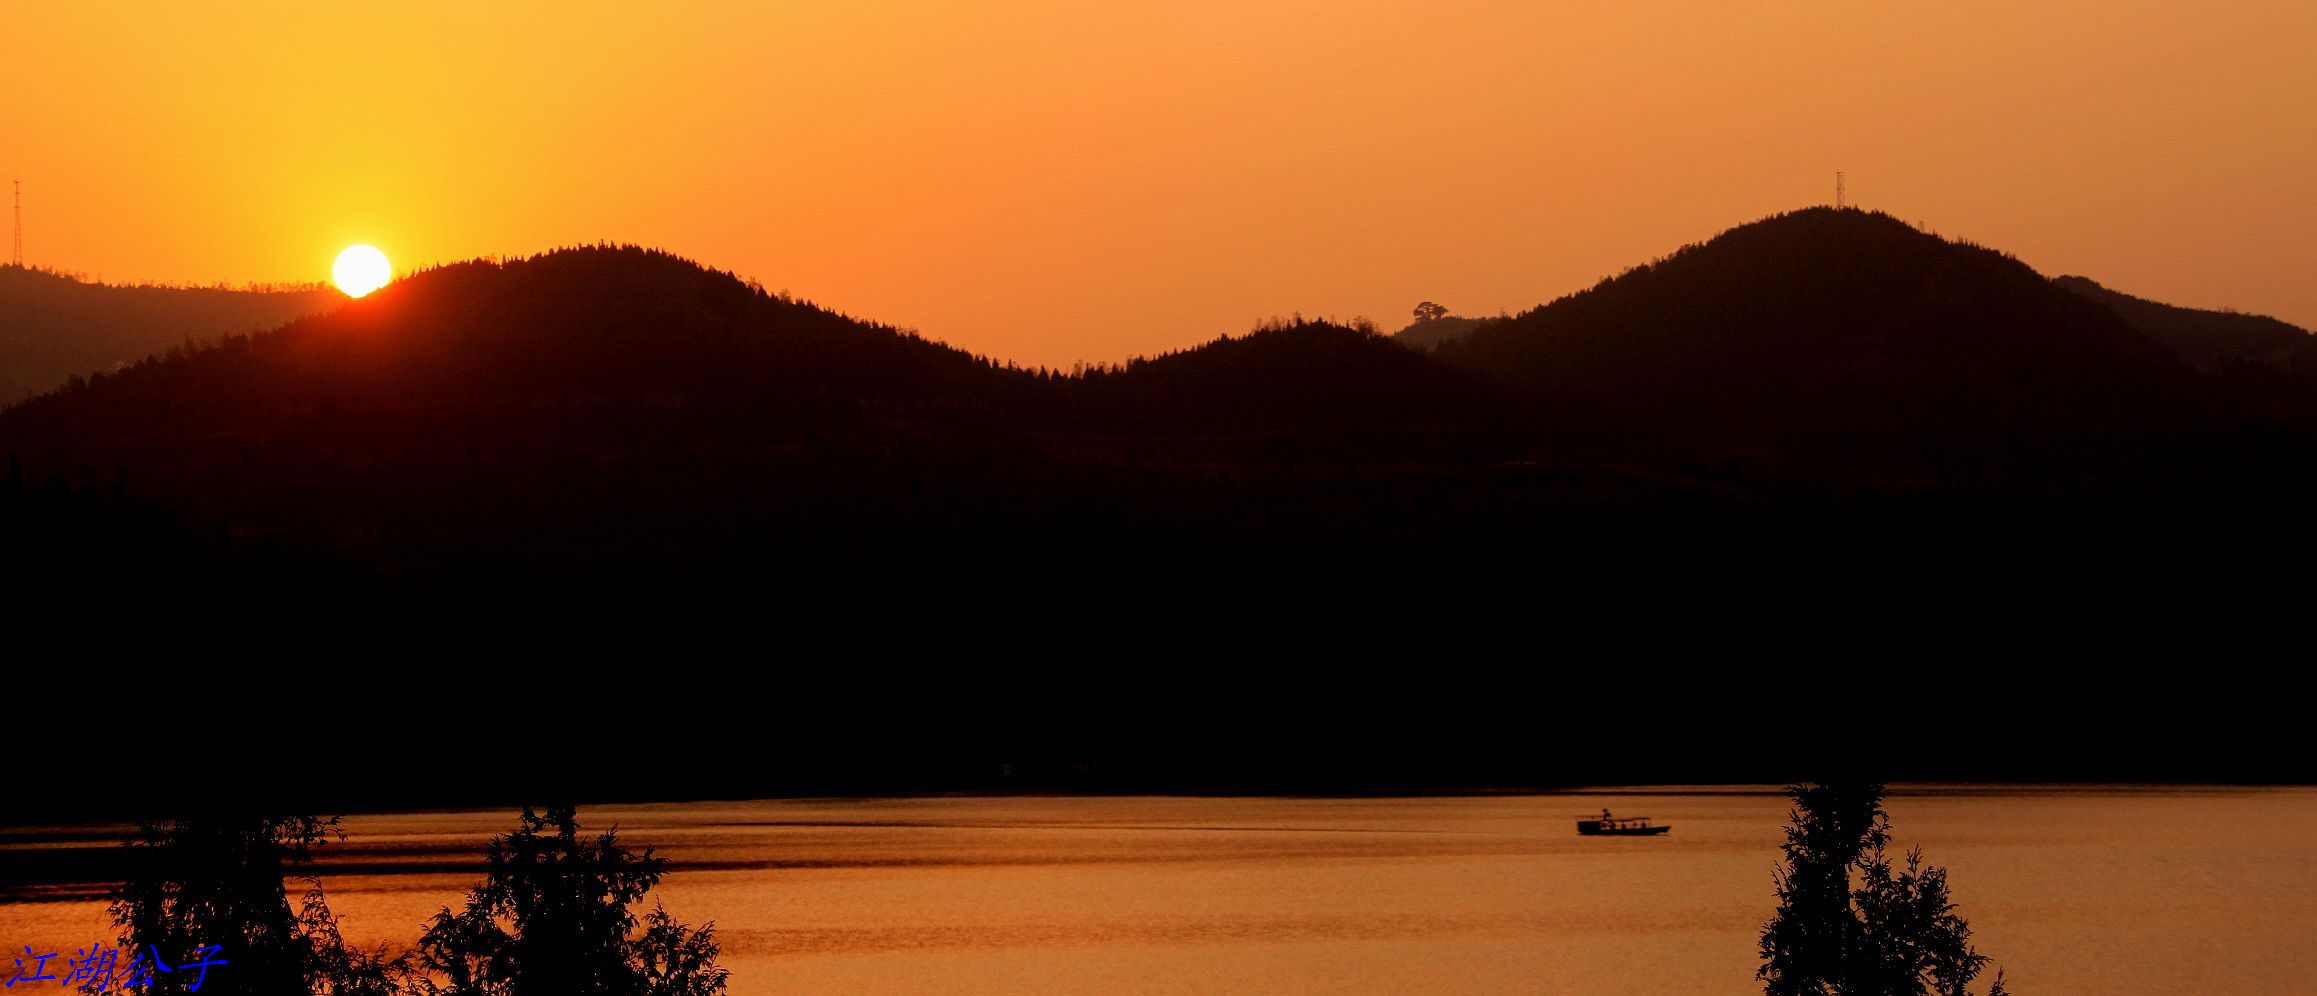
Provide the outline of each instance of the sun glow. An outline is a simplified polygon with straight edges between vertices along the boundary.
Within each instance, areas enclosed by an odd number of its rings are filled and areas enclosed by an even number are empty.
[[[392,278],[392,269],[383,251],[366,244],[358,244],[345,249],[336,259],[333,269],[334,284],[349,297],[360,298],[386,285]]]

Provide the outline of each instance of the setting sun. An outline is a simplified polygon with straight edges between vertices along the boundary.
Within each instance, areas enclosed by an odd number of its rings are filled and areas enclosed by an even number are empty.
[[[383,251],[366,244],[358,244],[345,249],[336,259],[333,269],[333,279],[336,286],[349,297],[360,298],[386,285],[392,278],[391,266]]]

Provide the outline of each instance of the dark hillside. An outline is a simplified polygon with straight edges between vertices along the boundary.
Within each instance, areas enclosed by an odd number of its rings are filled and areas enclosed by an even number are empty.
[[[1414,357],[1371,329],[1301,321],[1268,325],[1240,338],[1225,336],[1200,347],[1089,372],[1084,378],[1088,395],[1111,398],[1127,414],[1150,416],[1154,411],[1170,413],[1159,417],[1207,426],[1304,427],[1341,423],[1392,424],[1455,413],[1469,418],[1478,413],[1471,404],[1476,385],[1462,375]]]
[[[1465,337],[1475,330],[1497,319],[1471,318],[1451,315],[1428,319],[1419,319],[1392,335],[1393,339],[1403,345],[1423,351],[1429,351],[1448,341]]]
[[[1868,449],[1896,462],[1929,461],[1957,445],[2076,445],[2084,438],[2183,416],[2195,389],[2189,369],[2144,340],[2113,314],[2055,288],[2026,266],[1994,251],[1929,236],[1883,214],[1815,208],[1752,223],[1441,347],[1438,356],[1453,365],[1588,412],[1603,423],[1708,453],[1766,452],[1853,461]]]
[[[34,713],[27,741],[231,765],[236,752],[326,721],[369,745],[282,762],[357,799],[488,797],[498,774],[455,765],[467,736],[535,740],[538,769],[634,735],[686,748],[686,771],[647,770],[644,755],[577,791],[617,796],[624,778],[670,793],[1037,787],[1280,789],[1780,778],[1817,745],[1782,740],[1776,716],[1891,704],[1972,736],[1886,745],[1890,771],[1951,776],[2171,777],[2217,771],[2305,778],[2274,699],[2219,708],[2220,684],[2198,690],[2106,679],[2143,655],[2196,660],[2291,621],[2298,589],[2265,581],[2311,551],[2312,431],[2292,385],[2200,374],[2010,260],[1855,212],[1806,212],[1751,227],[1443,348],[1447,364],[1362,329],[1300,322],[1079,376],[1022,371],[809,306],[662,253],[601,247],[428,271],[321,317],[138,366],[0,413],[0,543],[13,555],[7,604],[51,633],[142,672],[104,691],[112,738],[85,740],[72,709]],[[31,670],[24,702],[72,702],[81,670],[62,654]],[[461,710],[519,702],[523,728],[464,730]],[[671,701],[637,701],[642,676],[682,675]],[[195,674],[184,647],[259,662]]]

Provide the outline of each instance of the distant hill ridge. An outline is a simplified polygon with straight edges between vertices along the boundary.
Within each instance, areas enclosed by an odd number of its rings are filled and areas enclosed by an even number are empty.
[[[36,268],[0,264],[0,408],[13,404],[32,394],[55,389],[72,377],[112,371],[172,348],[225,335],[273,328],[295,318],[326,310],[346,300],[339,292],[319,286],[276,290],[102,284]]]
[[[2267,316],[2237,312],[2181,307],[2117,292],[2083,276],[2065,275],[2051,278],[2053,285],[2108,307],[2139,333],[2204,371],[2215,371],[2230,363],[2245,363],[2298,373],[2317,373],[2317,338],[2298,326]],[[1496,320],[1449,316],[1414,322],[1394,334],[1395,341],[1428,352],[1448,342],[1463,340]],[[1656,263],[1634,268],[1645,271]]]
[[[191,761],[212,729],[278,740],[286,718],[380,732],[338,778],[462,791],[496,772],[435,765],[472,739],[407,732],[447,703],[523,702],[546,756],[596,749],[597,731],[645,728],[758,791],[837,757],[836,784],[958,785],[952,764],[1095,763],[1117,788],[1322,787],[1338,772],[1360,784],[1485,785],[1766,777],[1799,748],[1762,718],[1888,706],[1968,736],[1889,744],[1917,773],[2239,771],[2309,772],[2279,695],[2248,721],[2241,682],[2104,682],[2071,662],[2139,652],[2192,661],[2247,625],[2299,619],[2273,567],[2317,556],[2317,400],[2291,377],[2200,371],[2095,304],[1998,252],[1925,234],[1881,214],[1814,209],[1762,220],[1422,353],[1352,325],[1286,322],[1150,359],[1065,375],[1020,369],[788,298],[664,252],[608,245],[433,269],[314,317],[127,368],[0,411],[0,548],[10,552],[17,616],[120,653],[212,640],[263,641],[294,667],[205,686],[117,681],[105,693],[131,704],[109,742]],[[1602,752],[1598,724],[1552,719],[1623,707],[1665,732]],[[25,742],[81,744],[86,712],[41,708]],[[1777,655],[1779,676],[1730,663],[1733,650]],[[1667,666],[1625,666],[1599,649],[1665,656]],[[2150,722],[2200,704],[2211,723]],[[2011,659],[2061,647],[2042,673]],[[392,668],[340,666],[366,652]],[[620,673],[560,666],[618,660]]]
[[[2004,253],[1927,234],[1883,213],[1813,207],[1749,223],[1522,314],[1487,320],[1439,318],[1412,328],[1469,322],[1470,331],[1424,354],[1398,348],[1371,329],[1299,321],[1149,359],[1067,375],[1014,368],[900,330],[842,316],[662,251],[606,245],[436,267],[325,313],[169,362],[138,364],[89,389],[27,406],[6,435],[35,451],[67,443],[84,450],[199,425],[240,433],[314,409],[418,405],[498,435],[485,412],[549,399],[622,406],[711,405],[761,419],[833,424],[868,418],[923,432],[963,419],[986,431],[1279,434],[1454,426],[1568,442],[1596,455],[1619,448],[1854,461],[1863,452],[1898,466],[1979,440],[2001,447],[2204,416],[2216,392],[2109,306],[2062,289]]]
[[[666,253],[628,246],[566,249],[514,260],[461,262],[422,271],[338,308],[161,362],[139,363],[78,391],[34,401],[25,416],[72,409],[74,418],[127,427],[160,417],[247,427],[315,406],[419,405],[477,412],[528,399],[602,399],[629,405],[653,398],[775,403],[782,399],[863,398],[945,391],[960,381],[1006,379],[1008,373],[958,350],[769,293],[736,277]]]
[[[2317,373],[2317,338],[2304,329],[2268,316],[2174,306],[2114,291],[2084,276],[2064,275],[2053,279],[2056,286],[2108,307],[2136,329],[2200,369],[2212,371],[2232,363],[2250,363],[2303,373]]]

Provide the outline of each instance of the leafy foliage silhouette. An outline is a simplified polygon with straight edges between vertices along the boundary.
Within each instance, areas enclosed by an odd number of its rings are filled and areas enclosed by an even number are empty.
[[[129,861],[109,905],[125,954],[133,960],[180,964],[202,947],[214,945],[224,979],[205,982],[204,989],[268,994],[311,993],[320,996],[385,996],[397,992],[403,977],[398,961],[378,952],[347,948],[315,879],[296,912],[289,906],[286,883],[306,872],[314,849],[334,835],[336,821],[309,816],[260,816],[215,812],[174,820],[144,822],[126,844]],[[195,980],[159,971],[146,991],[157,994],[187,993]],[[99,981],[83,991],[109,991]]]
[[[630,910],[659,881],[666,864],[648,849],[638,856],[617,844],[614,831],[583,841],[573,806],[556,804],[540,814],[526,807],[514,832],[493,839],[487,851],[487,876],[457,913],[445,907],[431,922],[416,952],[421,991],[432,996],[544,996],[594,994],[605,996],[713,996],[724,991],[727,973],[713,964],[718,950],[710,924],[691,930],[657,907],[639,920]]]
[[[1888,851],[1891,833],[1879,783],[1796,785],[1788,791],[1795,804],[1784,843],[1785,865],[1776,874],[1779,908],[1763,930],[1759,948],[1765,964],[1757,972],[1769,996],[1966,996],[1990,960],[1970,946],[1971,931],[1951,900],[1944,869],[1923,864],[1919,848],[1906,853],[1903,868],[1895,865]],[[2005,996],[2000,971],[1987,989],[1987,996]]]
[[[204,991],[345,996],[721,996],[727,981],[711,925],[689,928],[657,905],[639,919],[628,909],[658,884],[666,863],[648,850],[637,856],[618,844],[612,832],[581,840],[574,808],[563,804],[540,815],[526,808],[514,833],[494,838],[486,853],[486,878],[458,913],[445,908],[433,918],[415,950],[399,955],[347,945],[310,864],[314,849],[337,833],[335,817],[262,817],[216,813],[142,824],[127,845],[124,881],[113,890],[111,909],[126,955],[178,963],[203,946],[216,945],[217,976],[203,983]],[[159,971],[147,991],[158,994],[189,993],[192,979]],[[311,885],[294,913],[288,903],[287,882],[303,876]],[[108,992],[111,981],[84,985],[84,993]]]

